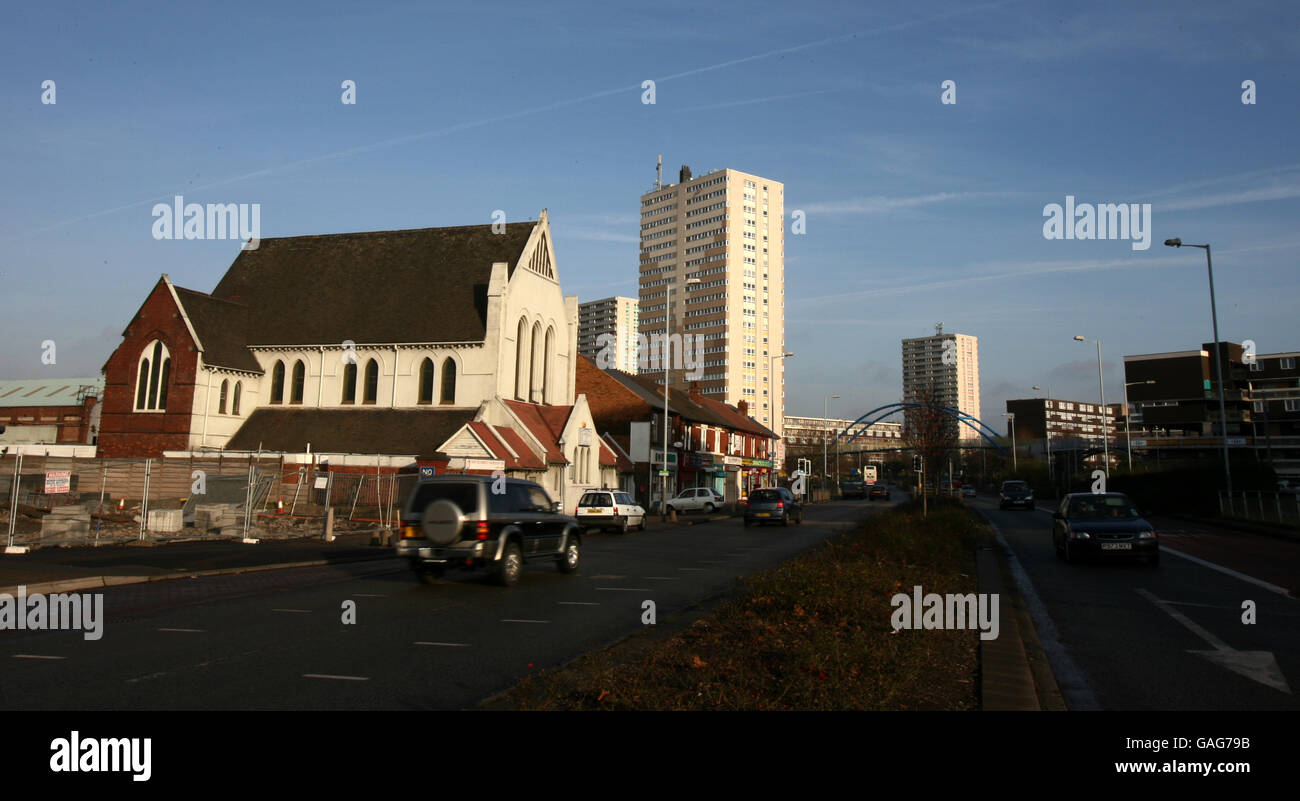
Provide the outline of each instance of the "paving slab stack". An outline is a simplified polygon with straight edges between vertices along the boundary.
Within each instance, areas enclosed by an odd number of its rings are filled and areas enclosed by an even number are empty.
[[[196,504],[194,508],[194,527],[198,530],[204,532],[219,528],[222,535],[235,534],[242,536],[243,515],[230,504],[214,503],[212,504]],[[239,527],[239,532],[228,531],[234,527]]]
[[[85,505],[66,505],[54,507],[50,514],[45,515],[42,520],[41,533],[41,539],[51,538],[53,539],[87,537],[90,531],[90,516]]]
[[[164,510],[149,510],[147,529],[157,533],[175,533],[181,531],[184,525],[182,509],[166,509]]]

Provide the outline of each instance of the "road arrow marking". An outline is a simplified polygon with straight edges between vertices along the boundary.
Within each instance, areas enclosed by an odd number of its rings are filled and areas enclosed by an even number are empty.
[[[1245,677],[1288,694],[1291,690],[1273,654],[1267,651],[1238,651],[1172,607],[1169,602],[1161,600],[1145,589],[1138,587],[1135,591],[1164,611],[1214,648],[1210,651],[1189,650],[1188,652],[1201,656],[1209,661]]]

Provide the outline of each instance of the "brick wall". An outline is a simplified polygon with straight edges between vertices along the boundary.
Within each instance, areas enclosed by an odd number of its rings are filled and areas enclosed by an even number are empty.
[[[18,406],[0,407],[0,423],[16,428],[22,426],[57,426],[57,435],[53,444],[90,444],[89,422],[96,398],[91,396],[85,399],[83,405],[43,406]],[[75,417],[75,420],[65,420],[65,417]],[[19,420],[30,416],[31,420]]]
[[[108,458],[129,457],[160,457],[164,450],[188,450],[198,359],[197,349],[165,280],[160,279],[130,323],[123,340],[104,366],[105,386],[97,455]],[[170,352],[171,363],[165,412],[134,412],[134,405],[138,362],[144,348],[155,339],[161,340]]]

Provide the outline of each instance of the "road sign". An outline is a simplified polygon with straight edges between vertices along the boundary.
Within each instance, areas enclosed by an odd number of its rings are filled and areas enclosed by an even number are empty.
[[[660,470],[659,472],[658,470],[658,475],[663,476],[668,476],[670,475],[670,471],[666,470]]]

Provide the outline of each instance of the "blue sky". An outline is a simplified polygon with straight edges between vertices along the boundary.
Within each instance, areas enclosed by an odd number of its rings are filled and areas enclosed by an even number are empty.
[[[831,413],[851,417],[901,395],[900,339],[931,334],[933,323],[980,338],[983,418],[998,422],[1005,398],[1033,396],[1032,384],[1048,385],[1057,397],[1097,398],[1095,348],[1070,340],[1075,333],[1102,340],[1108,401],[1117,401],[1123,354],[1190,349],[1211,338],[1204,252],[1161,247],[1167,237],[1213,244],[1221,337],[1256,342],[1260,353],[1300,350],[1297,320],[1300,195],[1300,7],[1289,3],[675,3],[305,3],[228,3],[202,8],[128,3],[9,5],[0,35],[0,299],[0,378],[95,375],[159,273],[195,290],[211,291],[238,251],[236,241],[155,241],[151,206],[179,194],[197,203],[260,203],[263,237],[485,223],[496,208],[519,220],[550,209],[563,290],[584,300],[636,292],[639,195],[653,184],[655,157],[663,153],[666,176],[730,167],[784,182],[787,212],[804,209],[808,232],[786,237],[788,413],[821,414],[823,396],[837,392]],[[1152,247],[1135,251],[1127,240],[1045,240],[1043,208],[1069,195],[1081,203],[1152,203]],[[356,105],[340,103],[344,79],[357,83]],[[657,81],[656,104],[642,104],[641,82]],[[57,344],[57,364],[41,364],[42,342]],[[940,103],[944,80],[956,81],[956,104]],[[45,80],[56,81],[57,104],[40,102]],[[1245,80],[1256,82],[1256,103],[1241,103]]]

